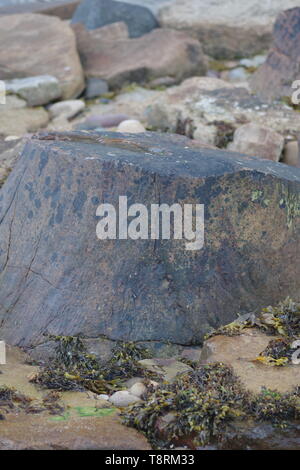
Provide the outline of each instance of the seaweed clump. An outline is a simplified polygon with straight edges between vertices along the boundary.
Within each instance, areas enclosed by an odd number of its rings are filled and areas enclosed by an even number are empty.
[[[55,356],[31,381],[37,384],[43,388],[65,391],[71,390],[76,391],[81,391],[88,390],[98,394],[103,393],[110,393],[123,387],[124,380],[137,375],[142,376],[152,375],[150,373],[142,369],[137,361],[150,357],[150,353],[145,349],[131,342],[127,343],[119,342],[112,351],[112,356],[110,360],[106,362],[98,360],[96,356],[88,353],[82,340],[80,337],[64,336],[51,336],[50,338],[56,342]]]
[[[149,392],[143,403],[131,406],[122,414],[124,423],[135,428],[144,433],[155,448],[167,448],[172,444],[176,445],[188,442],[190,447],[201,446],[222,441],[226,436],[226,430],[233,426],[234,422],[243,420],[262,421],[268,421],[275,425],[285,426],[285,420],[300,419],[300,407],[299,403],[300,393],[299,389],[292,393],[284,395],[264,389],[259,395],[255,395],[245,390],[231,368],[221,363],[214,364],[201,366],[193,371],[181,375],[171,384],[163,384],[153,392]]]
[[[260,353],[256,360],[264,364],[274,366],[282,366],[287,364],[292,361],[293,351],[291,342],[285,339],[277,338],[270,341],[267,347],[264,351]]]
[[[208,334],[206,338],[212,337],[218,335],[224,335],[233,336],[241,334],[244,329],[256,327],[270,336],[278,336],[270,341],[267,347],[256,359],[258,361],[266,365],[277,366],[283,366],[291,363],[294,350],[293,344],[295,340],[300,339],[300,303],[295,302],[289,297],[274,307],[271,306],[264,308],[257,314],[253,312],[240,316],[235,320],[229,324],[219,328]]]
[[[60,396],[58,393],[52,392],[48,393],[41,401],[37,401],[23,394],[15,389],[11,387],[5,386],[0,386],[0,420],[5,418],[5,414],[12,412],[18,412],[22,411],[26,413],[40,413],[46,411],[50,413],[51,415],[60,414],[64,411],[64,408],[60,402],[59,403]]]
[[[248,328],[256,327],[270,335],[279,335],[291,339],[291,340],[300,337],[300,303],[295,302],[288,297],[285,300],[274,307],[270,306],[264,308],[258,313],[252,312],[238,316],[238,318],[232,322],[213,331],[207,335],[207,338],[218,335],[223,334],[231,336],[237,335],[241,333],[243,329]]]

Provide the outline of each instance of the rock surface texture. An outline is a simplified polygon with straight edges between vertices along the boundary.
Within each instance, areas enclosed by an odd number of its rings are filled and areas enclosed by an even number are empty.
[[[197,344],[210,328],[234,320],[237,311],[247,312],[254,308],[275,303],[288,295],[299,299],[299,261],[300,170],[270,161],[217,150],[188,148],[187,139],[152,133],[123,136],[117,133],[78,133],[48,134],[28,141],[16,166],[2,189],[0,209],[0,251],[1,277],[0,300],[0,337],[14,345],[34,347],[47,341],[46,334],[82,335],[87,338],[106,337],[114,340],[161,341],[184,345]],[[128,204],[143,203],[150,211],[150,204],[196,203],[205,205],[205,244],[201,250],[187,251],[185,240],[99,240],[96,235],[96,227],[100,219],[96,214],[97,207],[103,202],[110,203],[118,210],[119,198],[122,194],[128,197]]]
[[[99,28],[103,26],[121,21],[125,22],[128,27],[130,37],[139,37],[149,32],[153,29],[159,26],[157,21],[151,11],[144,7],[139,5],[133,5],[123,2],[111,0],[84,0],[77,8],[73,16],[72,21],[73,24],[80,23],[84,25],[88,29],[92,29]]]
[[[261,97],[268,100],[272,100],[276,98],[285,97],[291,97],[293,92],[292,83],[299,78],[299,67],[300,53],[299,49],[300,33],[300,7],[284,11],[279,14],[274,27],[273,38],[273,46],[269,54],[265,63],[259,68],[250,81],[252,89]]]
[[[47,104],[52,101],[56,100],[61,97],[62,92],[58,81],[55,77],[49,75],[29,77],[21,79],[15,79],[5,82],[6,91],[10,93],[15,94],[26,100],[28,106],[38,106]]]
[[[234,151],[248,154],[249,155],[258,156],[262,158],[272,160],[278,163],[284,146],[284,139],[281,135],[266,127],[258,126],[254,124],[247,124],[239,127],[235,132],[233,142],[229,144],[228,149]]]
[[[250,56],[269,48],[272,41],[272,28],[277,15],[284,8],[290,8],[299,6],[298,0],[286,0],[283,6],[282,0],[274,0],[267,2],[262,2],[258,0],[217,0],[213,2],[209,0],[178,0],[161,9],[159,16],[160,26],[192,32],[202,43],[206,53],[219,59]]]
[[[168,29],[156,29],[138,38],[129,38],[125,23],[120,22],[90,31],[85,29],[82,25],[74,25],[78,48],[85,75],[89,77],[105,79],[110,87],[119,87],[128,81],[141,82],[168,75],[178,81],[195,74],[204,74],[206,70],[206,61],[199,42],[185,33]]]
[[[69,25],[58,18],[36,14],[15,14],[17,15],[0,16],[0,41],[1,45],[0,56],[0,80],[30,77],[37,75],[54,75],[58,80],[61,86],[63,98],[68,99],[76,96],[82,92],[84,86],[82,69],[76,48],[75,36]]]

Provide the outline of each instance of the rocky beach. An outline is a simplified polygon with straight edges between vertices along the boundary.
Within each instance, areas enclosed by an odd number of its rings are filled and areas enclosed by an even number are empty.
[[[300,449],[300,280],[300,1],[215,0],[0,0],[0,450],[118,450],[122,451],[293,450]]]

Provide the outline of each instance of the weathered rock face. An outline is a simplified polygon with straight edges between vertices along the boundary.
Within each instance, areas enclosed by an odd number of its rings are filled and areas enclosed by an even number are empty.
[[[58,81],[55,77],[46,75],[42,76],[29,77],[21,79],[15,79],[5,82],[6,91],[17,95],[26,100],[28,106],[37,106],[44,105],[61,97],[62,92]]]
[[[276,98],[287,97],[291,97],[293,91],[292,86],[293,81],[299,79],[299,66],[300,54],[299,50],[300,32],[300,7],[287,10],[279,14],[274,27],[273,37],[274,35],[273,47],[270,52],[265,63],[259,68],[250,81],[252,89],[260,96],[265,99],[272,100]]]
[[[278,162],[280,158],[284,145],[284,139],[281,135],[266,127],[258,126],[254,124],[247,124],[239,127],[235,132],[233,142],[229,144],[228,149],[234,151],[260,157]]]
[[[123,2],[111,0],[84,0],[77,8],[72,19],[72,24],[81,23],[88,29],[92,29],[99,28],[106,25],[122,21],[126,23],[128,27],[130,37],[139,37],[149,32],[153,29],[159,26],[157,21],[152,12],[143,6],[133,5]]]
[[[44,14],[52,16],[56,16],[62,19],[67,19],[71,18],[75,10],[80,2],[80,0],[52,0],[44,2],[30,0],[26,2],[23,1],[17,2],[9,0],[6,2],[0,2],[0,15],[14,14],[21,13],[37,13]]]
[[[49,121],[49,117],[47,112],[44,108],[40,107],[31,108],[23,107],[11,107],[13,108],[1,110],[0,115],[0,136],[7,136],[12,135],[21,136],[27,132],[34,132],[46,126]],[[2,106],[5,108],[7,106]]]
[[[186,33],[165,29],[156,29],[140,38],[128,39],[125,23],[117,23],[90,31],[86,30],[80,25],[74,25],[78,45],[78,49],[86,76],[105,79],[111,87],[119,87],[129,81],[141,82],[167,75],[167,74],[179,81],[191,75],[206,73],[206,61],[200,44],[197,40],[190,37]]]
[[[83,335],[87,338],[105,337],[136,341],[158,341],[189,345],[199,342],[209,328],[234,320],[237,311],[243,312],[281,300],[288,295],[299,298],[299,214],[300,173],[298,169],[251,157],[215,150],[187,148],[187,139],[174,139],[169,135],[143,134],[124,137],[120,134],[78,132],[35,139],[28,142],[19,161],[2,189],[0,224],[1,281],[0,290],[0,336],[10,344],[33,347],[47,341],[46,334]],[[96,210],[101,202],[112,203],[118,209],[119,195],[128,195],[128,204],[143,203],[149,210],[152,203],[200,203],[205,205],[205,244],[201,250],[187,251],[184,240],[99,240],[96,235]]]
[[[7,177],[14,166],[24,146],[24,139],[14,139],[9,141],[0,141],[0,187],[4,183]]]
[[[84,87],[83,74],[76,48],[75,36],[69,25],[58,18],[36,14],[21,14],[17,15],[0,16],[0,41],[1,45],[0,56],[0,80],[30,77],[34,75],[53,75],[58,79],[62,89],[62,95],[65,100],[81,93]]]
[[[203,141],[202,134],[208,144],[214,144],[221,147],[226,147],[226,141],[230,141],[234,130],[244,124],[253,123],[261,127],[266,126],[284,136],[293,135],[296,139],[300,131],[300,122],[297,112],[281,103],[269,104],[250,93],[246,88],[235,86],[223,80],[206,77],[192,77],[182,82],[179,86],[170,88],[155,95],[147,105],[144,119],[150,128],[172,132],[176,129],[178,118],[183,122],[187,119],[191,121],[194,128],[194,137]],[[209,129],[203,131],[203,124]]]
[[[273,24],[277,15],[283,8],[282,0],[273,0],[269,2],[261,2],[257,0],[215,0],[212,5],[211,0],[202,0],[200,5],[198,0],[177,0],[161,10],[159,14],[160,26],[193,32],[203,45],[205,53],[220,59],[250,56],[260,52],[271,45]],[[298,0],[287,0],[284,4],[284,8],[291,8],[299,5]]]

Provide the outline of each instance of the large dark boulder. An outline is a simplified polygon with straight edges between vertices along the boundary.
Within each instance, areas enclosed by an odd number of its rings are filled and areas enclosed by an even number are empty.
[[[129,4],[122,2],[111,0],[85,0],[80,3],[75,12],[72,19],[72,24],[81,23],[85,25],[86,29],[94,29],[99,28],[108,24],[114,23],[122,21],[128,25],[129,37],[139,37],[149,32],[153,29],[159,27],[157,20],[149,9],[142,6]]]
[[[261,99],[270,100],[279,99],[283,97],[287,98],[291,98],[293,92],[292,83],[300,78],[300,50],[299,46],[300,40],[300,7],[296,7],[285,11],[279,14],[274,25],[273,38],[273,46],[268,55],[265,63],[259,67],[257,71],[253,76],[250,83],[252,88],[258,95]]]
[[[199,343],[209,329],[233,320],[238,312],[247,312],[290,296],[299,299],[300,260],[300,169],[262,159],[219,150],[189,148],[188,139],[150,133],[133,136],[110,133],[76,133],[44,135],[28,141],[16,166],[2,189],[0,197],[0,338],[15,345],[34,347],[47,341],[46,334],[82,335],[87,338],[103,338],[139,341],[167,342],[184,345]],[[201,250],[187,251],[184,240],[99,240],[96,236],[96,210],[101,202],[111,203],[118,207],[119,195],[128,195],[128,204],[143,203],[148,207],[153,203],[200,203],[205,205],[205,244]]]

